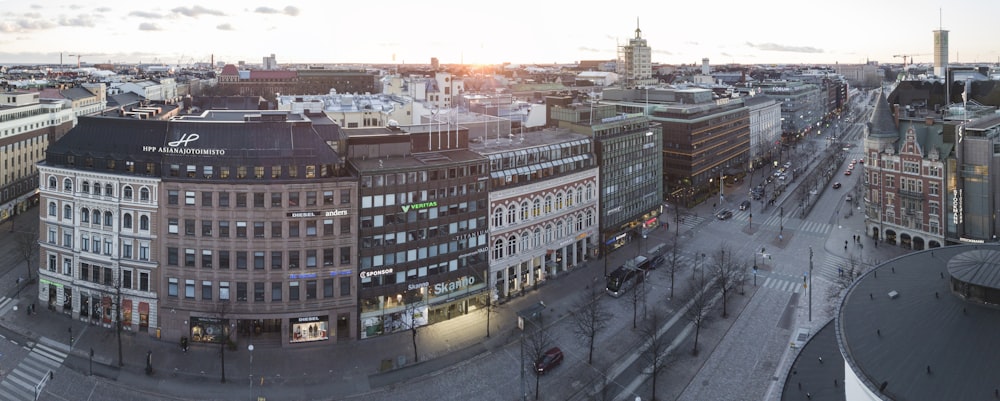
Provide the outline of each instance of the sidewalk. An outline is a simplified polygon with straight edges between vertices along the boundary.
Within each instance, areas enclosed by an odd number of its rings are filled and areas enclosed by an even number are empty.
[[[381,387],[397,385],[459,366],[486,352],[498,349],[516,340],[516,312],[544,301],[551,323],[568,317],[579,292],[592,285],[603,286],[604,259],[593,259],[544,283],[537,288],[498,306],[490,319],[490,336],[486,338],[486,313],[479,311],[419,329],[417,336],[418,362],[414,362],[414,350],[410,331],[365,340],[300,346],[290,349],[258,344],[252,352],[248,351],[249,338],[235,338],[238,347],[220,354],[221,346],[193,344],[184,353],[176,341],[157,339],[148,333],[121,332],[122,365],[119,369],[118,342],[115,330],[72,319],[69,315],[39,307],[30,317],[24,307],[33,303],[39,306],[37,279],[23,287],[15,297],[17,278],[26,272],[23,261],[17,262],[15,233],[0,229],[0,263],[13,264],[14,268],[0,277],[1,294],[14,300],[0,310],[0,325],[22,337],[16,340],[29,345],[41,343],[71,354],[62,366],[87,375],[89,354],[93,349],[93,374],[109,383],[139,394],[148,393],[167,399],[245,399],[248,392],[271,399],[329,399],[369,393]],[[606,265],[610,271],[635,255],[640,245],[645,252],[673,236],[675,227],[653,231],[647,240],[631,242],[610,255]],[[17,228],[37,218],[38,208],[18,217]],[[711,204],[704,204],[683,212],[711,216]],[[147,354],[151,355],[153,375],[145,374]],[[57,379],[47,384],[54,393],[59,386]],[[682,235],[691,229],[683,226],[678,228]],[[223,362],[226,382],[222,382]],[[32,264],[37,266],[37,254]]]

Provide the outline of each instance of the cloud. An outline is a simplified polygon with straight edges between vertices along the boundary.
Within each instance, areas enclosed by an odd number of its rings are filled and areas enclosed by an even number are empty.
[[[94,10],[97,12],[102,13],[110,12],[112,9],[109,7],[100,7]]]
[[[666,55],[673,55],[673,53],[669,51],[665,50],[660,50],[654,49],[651,51],[653,54]]]
[[[595,53],[604,51],[604,49],[593,48],[591,47],[580,46],[578,49],[579,51],[588,52],[593,52]]]
[[[285,14],[291,16],[297,16],[300,12],[298,8],[294,6],[286,6],[283,10],[279,10],[274,8],[263,6],[255,8],[254,12],[264,14]]]
[[[38,4],[32,4],[30,7],[33,9],[41,9],[44,7]]]
[[[86,14],[82,14],[75,17],[68,18],[62,15],[59,20],[59,25],[63,26],[78,27],[92,27],[96,26],[96,24],[91,16]]]
[[[770,51],[792,52],[799,53],[823,53],[822,49],[806,46],[790,46],[771,43],[760,43],[756,44],[749,42],[745,43],[750,47],[755,48],[759,50]]]
[[[139,25],[139,30],[144,31],[159,31],[163,29],[158,25],[154,23],[152,23],[144,22]]]
[[[131,11],[128,15],[142,18],[155,19],[160,19],[164,16],[158,13],[143,11]]]
[[[223,23],[225,24],[221,24],[216,27],[219,30],[232,31],[236,29],[229,23]]]
[[[178,7],[171,10],[172,12],[186,16],[191,17],[198,17],[202,15],[207,15],[226,16],[223,12],[216,10],[208,9],[197,5],[191,8],[183,7]]]
[[[30,19],[20,19],[22,20],[6,21],[0,22],[0,32],[7,33],[21,32],[51,29],[57,25],[49,21]]]

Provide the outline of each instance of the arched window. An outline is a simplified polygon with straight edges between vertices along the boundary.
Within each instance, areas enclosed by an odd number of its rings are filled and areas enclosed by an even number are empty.
[[[583,187],[579,187],[576,192],[576,203],[581,204],[583,203],[583,195],[584,191]]]
[[[90,219],[90,212],[88,208],[82,208],[81,211],[81,222],[84,223],[89,223]]]
[[[553,200],[552,196],[550,195],[549,195],[545,197],[545,201],[544,212],[547,214],[552,212]]]
[[[133,191],[131,186],[125,186],[123,189],[123,197],[128,200],[132,200],[133,196]]]
[[[92,223],[95,224],[100,224],[101,222],[101,212],[98,210],[94,209],[93,211],[92,209]]]
[[[96,195],[101,195],[101,186],[99,183],[95,182],[93,185],[93,194]]]
[[[513,255],[517,254],[517,237],[516,235],[512,235],[508,240],[507,253],[509,255]]]
[[[515,224],[517,220],[517,204],[513,204],[508,207],[507,214],[507,224]]]
[[[48,187],[53,190],[56,189],[57,185],[57,180],[55,176],[50,176],[48,179]]]
[[[90,192],[90,185],[89,181],[83,181],[81,185],[81,192],[88,193]]]
[[[562,193],[561,192],[557,194],[556,201],[556,207],[555,205],[556,210],[561,210],[564,206],[564,198]]]
[[[68,178],[67,178],[63,180],[64,190],[67,191],[71,191],[73,190],[73,186],[72,181]]]
[[[572,189],[569,189],[567,193],[566,199],[566,203],[568,207],[572,207],[574,203],[574,198],[573,200],[574,192]]]
[[[148,231],[149,229],[149,217],[144,215],[140,217],[140,230],[144,230]]]
[[[586,214],[586,225],[587,227],[591,227],[594,225],[594,221],[593,212],[589,209]]]
[[[578,214],[576,218],[576,231],[582,231],[584,226],[584,218],[582,214]]]
[[[498,260],[502,258],[503,256],[503,251],[504,243],[503,239],[497,239],[494,244],[493,253],[493,259]]]
[[[48,215],[54,217],[58,216],[57,215],[57,210],[56,203],[54,202],[49,202],[48,209]]]
[[[539,217],[541,214],[541,203],[540,199],[536,198],[535,198],[533,203],[532,212],[532,217]]]
[[[104,192],[106,196],[113,196],[114,194],[113,186],[110,184],[105,184],[105,190]]]
[[[556,230],[555,235],[556,238],[561,238],[565,235],[564,232],[564,225],[562,221],[559,221],[556,226]]]
[[[520,213],[520,217],[522,221],[524,221],[528,219],[529,213],[529,208],[530,210],[529,203],[525,201],[521,203]]]
[[[587,185],[586,194],[586,200],[589,201],[593,199],[594,193],[594,189],[593,184],[589,184]]]
[[[113,221],[111,212],[104,212],[104,225],[107,226],[112,226],[112,221]]]
[[[132,216],[130,213],[126,213],[122,215],[123,223],[123,228],[130,229],[131,229],[133,225],[132,222]]]
[[[548,224],[545,228],[545,243],[548,244],[552,242],[553,240],[553,226]]]
[[[499,207],[494,211],[492,221],[493,227],[501,227],[503,224],[503,209]]]
[[[538,249],[541,245],[541,230],[537,228],[534,230],[533,237],[533,248]]]
[[[529,249],[529,245],[528,241],[530,236],[528,231],[524,231],[520,236],[520,249],[521,251],[525,251]]]
[[[140,189],[140,201],[149,201],[150,199],[150,193],[149,189],[144,187]]]
[[[63,219],[72,219],[73,217],[73,210],[71,206],[69,205],[64,205],[63,212]]]

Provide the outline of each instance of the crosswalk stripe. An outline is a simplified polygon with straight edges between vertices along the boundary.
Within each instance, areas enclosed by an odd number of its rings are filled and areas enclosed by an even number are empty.
[[[5,296],[1,297],[0,298],[0,310],[4,309],[7,305],[13,301],[13,299]]]
[[[31,393],[25,391],[23,387],[14,384],[5,380],[0,386],[0,395],[3,395],[2,399],[7,400],[33,400],[33,386]]]
[[[38,354],[50,359],[56,363],[61,364],[66,358],[67,354],[44,345],[45,344],[36,344],[32,352],[37,352]]]

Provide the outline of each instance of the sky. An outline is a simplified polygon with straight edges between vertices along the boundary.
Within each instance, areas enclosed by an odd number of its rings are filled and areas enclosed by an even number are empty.
[[[933,29],[949,29],[949,58],[951,62],[999,62],[1000,54],[996,16],[1000,15],[1000,0],[974,0],[928,1],[844,0],[826,3],[791,0],[637,1],[627,5],[611,1],[539,1],[515,0],[484,2],[449,0],[382,0],[373,2],[314,0],[292,1],[129,2],[99,2],[75,0],[0,0],[0,64],[35,63],[59,64],[76,64],[78,54],[83,63],[162,63],[172,65],[211,61],[261,63],[262,58],[273,53],[279,63],[313,63],[428,64],[433,56],[443,64],[556,63],[615,59],[617,47],[635,36],[637,24],[652,50],[654,64],[700,64],[703,57],[713,64],[854,64],[872,60],[882,63],[900,63],[903,59],[894,55],[912,55],[916,63],[933,63]]]

